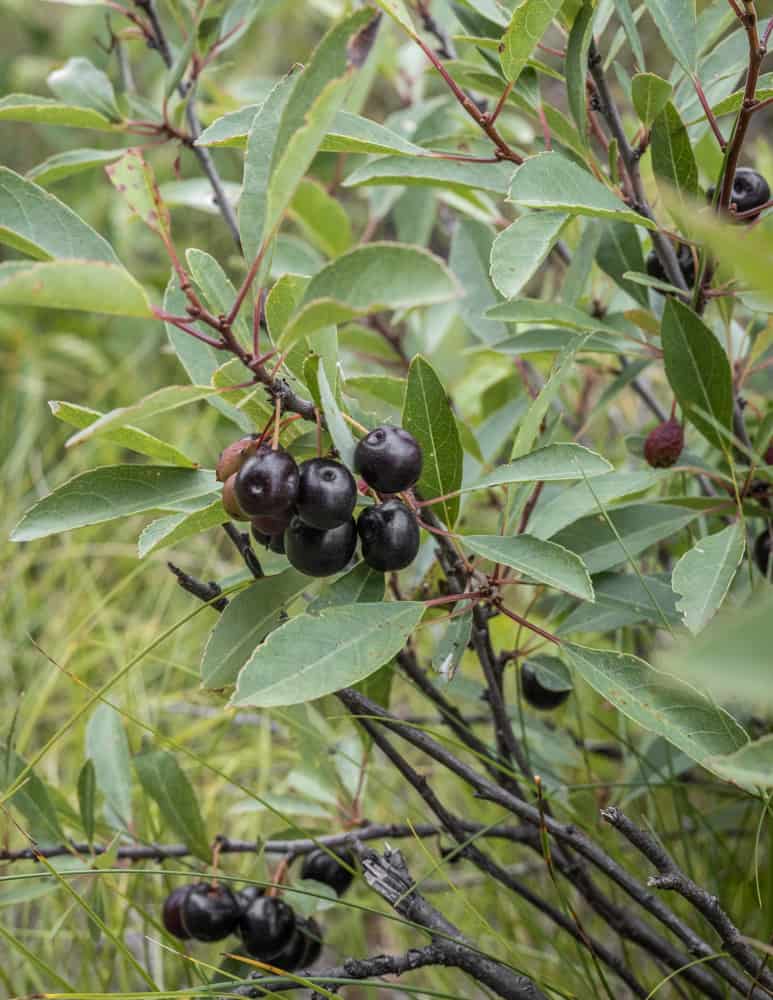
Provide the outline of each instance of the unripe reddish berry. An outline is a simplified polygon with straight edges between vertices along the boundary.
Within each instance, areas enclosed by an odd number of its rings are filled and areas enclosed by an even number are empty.
[[[667,468],[672,466],[678,461],[684,446],[684,434],[682,426],[678,420],[672,418],[657,426],[647,437],[644,446],[644,455],[649,465],[655,468]]]
[[[216,476],[219,482],[224,482],[238,471],[247,457],[256,450],[256,439],[253,434],[242,438],[227,446],[220,454],[216,467]]]
[[[242,510],[236,498],[235,489],[236,474],[232,474],[223,484],[222,499],[223,505],[229,516],[236,520],[249,520]]]

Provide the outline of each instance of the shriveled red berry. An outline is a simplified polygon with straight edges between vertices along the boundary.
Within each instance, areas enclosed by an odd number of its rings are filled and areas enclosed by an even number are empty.
[[[221,452],[216,467],[216,476],[219,482],[224,482],[238,471],[251,450],[255,448],[256,439],[255,435],[248,435],[229,445]]]
[[[672,466],[678,461],[684,446],[684,433],[681,423],[674,417],[658,425],[647,437],[644,446],[644,456],[649,465],[655,468],[667,468]]]

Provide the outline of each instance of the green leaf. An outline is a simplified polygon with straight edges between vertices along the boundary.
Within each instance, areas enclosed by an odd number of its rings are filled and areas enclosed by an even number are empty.
[[[478,339],[487,343],[495,343],[507,336],[507,328],[504,324],[494,322],[484,317],[487,309],[500,301],[489,275],[495,231],[488,225],[475,219],[459,219],[454,227],[448,264],[462,287],[463,294],[459,304],[459,313],[464,323]]]
[[[484,164],[446,160],[426,154],[422,156],[386,156],[378,158],[358,167],[348,175],[343,184],[345,188],[369,185],[419,185],[441,187],[464,194],[474,189],[500,195],[507,193],[513,170],[512,166],[502,163]]]
[[[151,458],[181,467],[196,468],[197,463],[175,447],[138,428],[127,426],[105,433],[106,440]],[[102,418],[103,414],[98,411],[63,401],[49,401],[49,406],[53,415],[65,423],[78,428],[85,428]]]
[[[168,209],[162,199],[152,168],[137,149],[130,149],[115,163],[106,168],[106,172],[113,185],[121,194],[133,213],[139,218],[152,230],[170,239],[170,221]]]
[[[470,602],[466,602],[468,606],[466,610],[457,613],[449,621],[441,637],[435,646],[432,658],[432,669],[441,676],[445,683],[452,682],[470,640],[473,626],[473,614]]]
[[[112,121],[92,108],[67,105],[57,100],[36,95],[18,94],[10,94],[0,100],[0,121],[17,121],[58,126],[65,126],[96,129],[102,131],[112,131],[115,127]]]
[[[627,224],[615,221],[603,224],[596,257],[598,263],[602,270],[611,277],[613,281],[645,309],[649,309],[649,297],[646,289],[625,277],[630,272],[644,272],[645,262],[640,240],[636,228]]]
[[[87,58],[75,57],[69,59],[62,68],[50,73],[47,79],[48,86],[55,95],[66,104],[93,109],[114,122],[120,121],[122,117],[117,105],[114,89],[107,75],[92,64]]]
[[[233,0],[230,4],[226,6],[221,19],[218,35],[218,45],[217,50],[220,55],[238,42],[249,29],[264,6],[264,0]]]
[[[415,437],[423,450],[423,468],[417,487],[423,499],[432,499],[456,491],[461,487],[463,467],[463,451],[456,421],[445,390],[436,373],[423,356],[417,354],[411,362],[402,417],[402,426]],[[459,497],[452,497],[433,506],[433,510],[450,529],[455,524],[459,511]]]
[[[563,0],[521,0],[514,9],[500,46],[500,58],[503,72],[509,81],[516,81],[525,67],[532,53],[563,5]]]
[[[376,671],[400,651],[423,617],[424,604],[411,602],[382,602],[375,604],[356,604],[325,609],[317,616],[302,614],[275,630],[255,652],[239,674],[236,691],[230,703],[236,706],[274,707],[308,702],[360,681]]]
[[[229,518],[223,507],[220,497],[211,501],[208,497],[204,497],[194,503],[198,509],[191,512],[180,512],[153,521],[142,532],[138,541],[138,555],[141,559],[154,552],[167,547],[226,522]]]
[[[607,460],[582,446],[567,443],[550,445],[523,456],[510,463],[501,466],[472,485],[462,487],[463,492],[486,489],[499,485],[518,483],[554,482],[589,478],[609,474],[613,468]]]
[[[247,138],[253,119],[263,104],[251,104],[228,113],[218,118],[201,133],[195,142],[196,146],[210,147],[227,146],[242,147],[246,145]]]
[[[556,657],[544,654],[529,657],[522,666],[529,666],[534,672],[540,685],[548,690],[555,692],[572,691],[574,687],[570,672],[562,661]]]
[[[546,211],[525,214],[498,235],[493,244],[491,254],[491,279],[498,290],[507,299],[516,298],[545,261],[572,217],[565,213]]]
[[[0,264],[0,305],[60,309],[142,318],[152,318],[151,305],[143,288],[122,266],[95,260],[56,260],[41,263],[11,262]]]
[[[456,297],[460,292],[453,277],[441,259],[420,248],[393,243],[373,243],[358,247],[339,257],[323,268],[311,279],[297,313],[280,338],[278,346],[283,349],[320,328],[345,322],[377,312],[399,309],[403,310],[446,302]]]
[[[405,4],[404,0],[375,0],[376,5],[389,15],[397,24],[413,38],[417,37],[409,14]]]
[[[94,764],[91,759],[87,759],[82,767],[78,778],[77,789],[80,815],[86,838],[89,844],[93,844],[96,818],[95,814],[96,796],[96,774]]]
[[[207,642],[201,664],[202,685],[209,689],[220,689],[235,683],[239,672],[268,634],[280,624],[284,610],[308,585],[309,578],[289,568],[281,574],[257,580],[245,590],[233,597],[220,617]]]
[[[114,161],[123,155],[124,150],[106,150],[87,148],[70,150],[51,156],[27,172],[26,178],[42,185],[48,185],[53,184],[65,178]]]
[[[584,518],[553,536],[553,540],[570,549],[582,558],[590,573],[595,574],[626,563],[629,555],[634,557],[650,547],[682,530],[699,515],[699,511],[674,505],[641,503],[620,508],[606,513],[615,530],[611,529],[606,520],[598,516]],[[621,538],[625,548],[618,541],[615,531]]]
[[[742,747],[734,753],[724,756],[711,757],[706,765],[708,769],[729,781],[746,788],[753,787],[764,789],[773,787],[773,735],[769,734]]]
[[[214,492],[217,486],[213,472],[158,466],[119,465],[99,468],[81,474],[68,481],[30,508],[11,534],[11,540],[20,542],[42,538],[53,534],[152,510],[175,510],[180,503]]]
[[[672,97],[673,91],[672,84],[653,73],[643,73],[635,75],[631,84],[632,101],[638,117],[645,126],[650,127],[656,119],[666,107]]]
[[[581,603],[562,622],[557,631],[558,636],[581,632],[588,633],[600,633],[609,632],[645,621],[662,628],[664,617],[671,625],[678,625],[681,620],[676,608],[676,596],[669,585],[657,577],[610,573],[594,577],[595,604]]]
[[[697,26],[695,0],[644,0],[649,12],[670,52],[686,72],[691,73],[695,70],[697,61]]]
[[[93,712],[86,727],[86,756],[93,762],[96,784],[110,810],[108,817],[111,824],[125,830],[131,829],[132,820],[132,785],[128,739],[120,714],[110,705],[101,702]]]
[[[23,783],[15,793],[8,799],[9,803],[23,815],[27,831],[40,845],[61,843],[65,838],[53,803],[45,785],[32,770],[27,773]],[[0,792],[14,785],[19,776],[27,771],[27,765],[24,759],[7,746],[0,742]]]
[[[698,169],[690,137],[674,104],[669,101],[655,120],[651,132],[652,163],[654,172],[659,181],[671,187],[680,199],[694,197],[698,192]]]
[[[488,310],[486,314],[489,318],[497,319],[509,323],[522,323],[531,326],[538,324],[562,327],[582,333],[593,331],[599,331],[619,336],[619,330],[606,323],[575,307],[552,301],[523,298],[500,304]]]
[[[110,244],[61,201],[42,188],[5,167],[0,167],[0,241],[40,260],[49,260],[57,258],[80,259],[118,264],[118,260]]]
[[[125,428],[133,423],[154,418],[163,413],[203,400],[216,391],[212,386],[191,386],[167,386],[157,390],[136,403],[111,411],[92,422],[67,440],[66,447],[73,447],[89,439],[107,432]]]
[[[405,139],[398,133],[371,119],[345,111],[338,111],[322,144],[321,151],[327,152],[369,154],[394,154],[410,156],[420,155],[425,152],[421,147]]]
[[[331,437],[341,460],[347,467],[354,468],[354,461],[355,443],[349,426],[344,419],[328,381],[323,365],[319,364],[317,374],[320,397],[323,411]]]
[[[277,83],[253,115],[247,138],[247,149],[244,166],[243,187],[239,205],[239,220],[240,234],[245,257],[251,261],[257,254],[264,236],[267,199],[272,165],[280,119],[298,75],[296,70],[292,70]]]
[[[317,246],[327,257],[336,257],[346,252],[350,248],[352,241],[351,225],[347,213],[338,201],[329,194],[322,184],[307,178],[302,181],[298,187],[289,208],[289,216],[302,230],[311,243]]]
[[[724,601],[745,551],[744,531],[740,522],[736,522],[714,535],[703,537],[679,561],[674,568],[672,578],[672,588],[683,597],[677,606],[681,613],[685,624],[693,634],[699,633],[708,623]]]
[[[588,601],[594,601],[593,587],[587,570],[579,556],[558,544],[538,539],[526,534],[511,536],[489,535],[462,535],[463,546],[494,563],[503,564],[519,571],[530,579]]]
[[[691,309],[675,299],[669,299],[664,310],[661,332],[661,337],[667,377],[677,399],[688,418],[707,440],[723,451],[727,449],[727,443],[710,419],[729,431],[732,427],[733,395],[732,375],[728,357],[712,331]]]
[[[134,764],[144,790],[157,804],[164,821],[189,847],[199,858],[207,863],[211,861],[211,845],[191,783],[171,753],[158,750],[144,753],[134,758]]]
[[[612,191],[598,180],[588,171],[556,152],[545,152],[529,158],[516,171],[512,181],[508,200],[515,204],[534,209],[552,209],[574,214],[613,219],[637,224],[649,229],[654,229],[656,224],[628,208]]]
[[[661,736],[703,766],[709,768],[712,756],[732,753],[749,742],[746,733],[730,714],[717,706],[701,691],[656,669],[637,657],[605,650],[597,650],[573,644],[564,644],[563,648],[572,667],[600,694],[624,715],[647,730]]]
[[[583,145],[587,146],[588,137],[587,88],[586,84],[588,73],[588,56],[593,34],[594,21],[596,12],[595,6],[590,2],[584,2],[573,23],[566,48],[565,69],[568,101],[571,112],[578,129]]]
[[[360,563],[353,569],[339,578],[332,584],[324,589],[320,595],[308,606],[308,613],[313,614],[329,607],[359,603],[378,603],[384,599],[386,578],[383,573],[372,569],[364,563]]]

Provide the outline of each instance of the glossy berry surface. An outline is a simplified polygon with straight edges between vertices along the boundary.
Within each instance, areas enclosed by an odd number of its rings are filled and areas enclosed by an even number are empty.
[[[387,425],[383,425],[372,431],[358,443],[355,452],[355,469],[365,480],[369,486],[381,493],[397,493],[407,489],[417,482],[421,475],[423,459],[421,447],[413,436],[404,429]]]
[[[407,506],[398,500],[390,500],[384,503],[365,509],[358,520],[358,532],[361,538],[363,559],[372,568],[382,572],[397,571],[410,565],[416,557],[420,542],[420,533],[418,523],[414,514]]]
[[[771,190],[768,181],[758,172],[750,168],[741,167],[736,170],[730,201],[738,215],[764,206],[771,198]],[[738,221],[745,222],[752,222],[759,218],[759,213]],[[715,187],[710,187],[707,192],[708,199],[713,202]]]
[[[284,949],[296,931],[296,918],[293,909],[282,900],[276,897],[262,895],[255,897],[247,908],[243,911],[239,920],[239,933],[249,953],[256,958],[268,960],[274,957]]]
[[[183,927],[190,936],[202,941],[217,941],[226,937],[234,931],[240,914],[240,908],[237,899],[230,889],[222,885],[214,886],[208,883],[200,883],[190,887],[182,904],[181,911],[181,919]]]
[[[291,972],[304,966],[308,943],[308,938],[300,928],[296,928],[282,949],[269,960],[271,964],[283,970]]]
[[[267,515],[256,517],[252,519],[252,528],[260,535],[271,536],[283,533],[289,525],[293,515],[292,511],[288,510],[283,514],[276,516]]]
[[[311,527],[296,515],[284,535],[284,545],[286,554],[291,564],[301,572],[311,576],[323,577],[337,573],[346,568],[354,554],[357,542],[357,529],[353,519],[338,527],[327,531],[321,531]]]
[[[329,530],[345,523],[352,517],[357,497],[357,487],[353,476],[345,466],[338,462],[329,459],[315,458],[302,463],[299,470],[300,476],[297,506],[297,513],[306,524],[321,530]]]
[[[223,482],[238,472],[249,453],[249,449],[255,445],[256,438],[251,435],[242,438],[226,447],[220,454],[216,467],[216,476],[219,482]]]
[[[236,894],[240,909],[243,912],[247,910],[255,900],[261,897],[265,894],[265,890],[257,885],[250,885],[241,890]]]
[[[763,576],[768,577],[770,569],[771,555],[771,545],[772,541],[771,536],[772,529],[769,525],[760,534],[757,538],[754,547],[754,559],[757,566]]]
[[[276,517],[288,510],[295,504],[298,492],[299,478],[298,468],[293,458],[284,451],[275,451],[263,444],[255,454],[246,460],[236,475],[235,494],[239,505],[244,512],[252,517],[268,515]]]
[[[647,437],[644,444],[644,456],[649,465],[654,468],[669,468],[677,462],[682,452],[684,445],[684,433],[681,423],[673,418],[662,423],[652,430]]]
[[[677,259],[687,287],[691,289],[695,282],[695,260],[691,248],[686,244],[680,244],[677,253]],[[646,270],[649,276],[661,281],[670,282],[656,251],[652,250],[648,255],[646,261]]]
[[[166,930],[171,934],[181,940],[188,940],[191,936],[186,930],[182,923],[182,906],[191,886],[186,885],[174,889],[165,900],[162,910],[162,922]]]
[[[301,878],[314,880],[329,886],[340,896],[349,888],[352,883],[354,876],[351,870],[355,865],[354,858],[350,851],[335,851],[332,855],[323,849],[317,849],[306,855],[301,871]]]
[[[323,938],[321,928],[313,916],[299,922],[299,929],[306,940],[306,946],[299,968],[310,968],[319,958],[321,954],[323,945]]]
[[[247,520],[246,516],[242,510],[237,500],[235,490],[236,474],[232,474],[224,483],[222,493],[222,500],[223,506],[230,517],[236,520]]]
[[[555,709],[565,702],[570,694],[570,690],[554,690],[545,686],[540,680],[534,667],[526,661],[523,666],[521,672],[521,689],[524,699],[534,708],[547,711]]]

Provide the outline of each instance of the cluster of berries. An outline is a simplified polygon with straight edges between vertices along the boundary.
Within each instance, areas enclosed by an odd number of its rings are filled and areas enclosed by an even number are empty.
[[[313,917],[304,918],[297,915],[291,906],[278,896],[266,894],[264,890],[256,886],[250,886],[236,893],[224,885],[203,882],[177,887],[163,903],[162,920],[167,931],[180,940],[219,941],[233,934],[238,935],[248,955],[287,971],[312,967],[321,953],[323,941],[321,929]],[[300,876],[329,885],[340,897],[352,883],[354,858],[346,851],[331,853],[318,849],[306,856]]]
[[[771,190],[767,180],[755,170],[741,167],[736,172],[732,190],[731,203],[737,216],[761,208],[771,200]],[[687,287],[692,289],[696,278],[696,259],[691,247],[683,243],[677,247],[677,259]],[[647,274],[660,281],[669,281],[668,277],[656,252],[652,250],[648,256],[646,263]],[[737,220],[748,223],[756,221],[759,217],[759,213]],[[715,187],[710,187],[707,191],[707,198],[712,203],[715,193]]]
[[[420,543],[419,523],[410,508],[393,496],[414,486],[422,472],[422,450],[413,436],[402,428],[384,425],[370,432],[358,443],[355,453],[355,470],[382,501],[365,509],[355,523],[354,514],[359,489],[353,475],[342,463],[326,458],[314,458],[297,465],[291,454],[247,436],[228,446],[221,455],[216,468],[217,477],[223,484],[223,504],[229,515],[239,520],[250,520],[255,539],[273,551],[286,554],[290,563],[298,570],[313,577],[328,577],[345,569],[355,554],[359,534],[364,562],[380,573],[404,569],[415,559]]]

